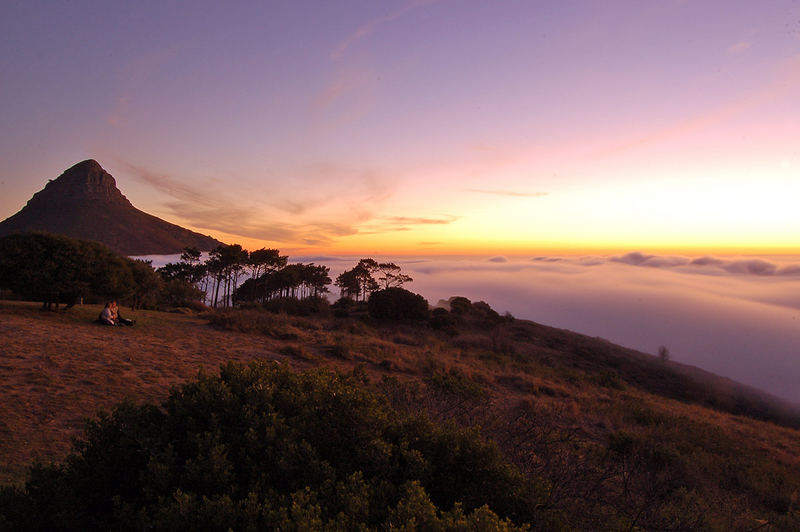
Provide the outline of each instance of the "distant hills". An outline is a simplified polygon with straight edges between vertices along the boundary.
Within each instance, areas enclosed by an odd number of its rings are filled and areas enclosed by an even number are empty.
[[[94,160],[89,159],[72,166],[54,180],[50,180],[44,188],[35,194],[19,212],[0,223],[0,236],[33,230],[45,231],[80,239],[99,242],[124,255],[172,254],[181,252],[184,247],[195,247],[205,252],[223,243],[215,239],[173,224],[135,208],[116,186],[115,179]]]

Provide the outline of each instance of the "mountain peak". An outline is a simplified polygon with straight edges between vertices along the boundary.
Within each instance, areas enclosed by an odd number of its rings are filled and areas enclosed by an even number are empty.
[[[74,165],[65,171],[57,178],[49,182],[43,190],[35,194],[28,204],[44,201],[50,204],[79,201],[103,201],[121,205],[130,205],[130,203],[119,190],[113,177],[94,159],[88,159]]]
[[[41,230],[70,237],[101,242],[116,251],[128,255],[169,254],[178,253],[185,247],[196,247],[201,250],[209,250],[222,243],[210,237],[200,234],[170,223],[136,209],[117,187],[115,179],[95,159],[87,159],[72,166],[55,179],[51,179],[41,191],[35,193],[22,210],[0,223],[0,235],[36,230]]]
[[[94,159],[87,159],[78,163],[77,163],[64,172],[66,173],[83,169],[104,171],[100,164]]]

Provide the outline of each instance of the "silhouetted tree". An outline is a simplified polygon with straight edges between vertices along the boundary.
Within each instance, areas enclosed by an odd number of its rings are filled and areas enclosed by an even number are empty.
[[[373,275],[379,268],[379,264],[374,259],[368,258],[360,260],[358,264],[352,269],[344,272],[337,278],[337,285],[341,290],[342,297],[352,297],[354,294],[356,300],[366,301],[370,293],[374,292],[379,286]]]
[[[214,281],[214,289],[213,306],[216,307],[219,301],[219,293],[221,288],[223,288],[223,301],[225,306],[231,305],[231,296],[237,285],[239,277],[244,267],[249,261],[249,254],[238,244],[225,245],[218,246],[212,250],[206,263],[207,270]]]
[[[251,300],[256,300],[256,293],[260,283],[261,278],[264,274],[272,272],[282,268],[287,264],[288,256],[281,256],[279,250],[275,249],[260,248],[262,249],[250,251],[248,263],[251,269],[251,278],[254,282],[250,283],[251,293]]]
[[[176,263],[168,263],[158,269],[158,273],[166,280],[177,279],[189,283],[196,284],[202,281],[205,276],[205,265],[200,262],[200,251],[195,248],[190,248],[186,247],[181,255],[180,261]]]
[[[345,299],[357,299],[360,291],[360,285],[353,269],[344,272],[337,276],[335,283],[340,289],[340,298]]]
[[[200,264],[201,252],[198,248],[194,247],[184,247],[181,256],[181,261],[190,264]]]
[[[380,274],[379,280],[382,284],[382,288],[387,289],[393,287],[402,287],[403,283],[414,281],[410,276],[401,273],[401,268],[394,263],[388,262],[390,263],[382,263],[378,264],[377,270]]]
[[[187,280],[194,284],[200,283],[205,277],[205,265],[200,261],[201,253],[197,248],[191,247],[185,247],[181,256],[181,262],[186,265],[187,275]]]
[[[378,269],[378,263],[373,259],[368,258],[364,259],[361,259],[354,269],[355,275],[359,283],[361,299],[365,301],[371,293],[378,289],[379,287],[373,275]]]
[[[155,305],[157,301],[159,292],[163,289],[163,281],[161,277],[152,267],[152,262],[136,259],[129,264],[134,282],[134,289],[131,298],[131,308],[135,310],[146,305]]]
[[[329,267],[322,265],[316,265],[311,263],[306,266],[304,282],[310,290],[310,296],[314,298],[320,297],[322,293],[325,293],[329,291],[327,286],[331,284],[331,279],[329,275]]]
[[[197,248],[185,247],[181,255],[180,261],[176,263],[168,263],[157,270],[164,282],[161,296],[162,302],[171,305],[185,305],[188,301],[201,300],[206,301],[210,274],[208,270],[208,263],[200,263],[201,253]]]
[[[257,278],[248,279],[235,292],[236,301],[259,301],[264,304],[271,300],[285,298],[301,300],[311,298],[318,298],[324,293],[328,291],[327,285],[331,283],[328,267],[321,265],[297,263],[292,263],[278,269],[270,269]]]

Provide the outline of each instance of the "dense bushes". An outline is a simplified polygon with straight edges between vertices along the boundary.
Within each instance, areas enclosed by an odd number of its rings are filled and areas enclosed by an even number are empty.
[[[368,310],[371,317],[378,319],[409,320],[426,320],[428,317],[428,303],[422,296],[401,288],[395,287],[385,289],[373,292],[370,296],[368,303]]]
[[[132,269],[132,261],[113,252],[101,244],[38,232],[23,234],[15,234],[0,238],[0,286],[10,289],[18,296],[43,302],[46,307],[63,303],[71,306],[81,297],[95,296],[109,298],[118,298],[135,292],[136,285]]]
[[[509,315],[502,317],[486,303],[482,301],[473,302],[462,296],[455,296],[448,299],[449,311],[441,307],[437,307],[432,313],[430,323],[431,327],[449,332],[457,325],[466,325],[483,329],[493,329],[505,322],[513,321],[513,317]]]
[[[101,244],[40,232],[33,232],[25,234],[15,234],[0,238],[0,288],[10,289],[15,296],[25,299],[42,301],[45,307],[50,308],[63,303],[70,307],[82,299],[88,302],[100,302],[116,298],[134,308],[155,308],[163,306],[187,306],[199,301],[203,295],[191,282],[176,278],[163,279],[152,267],[149,261],[135,260],[119,255]]]
[[[84,437],[62,467],[34,468],[24,491],[6,488],[0,496],[0,525],[37,530],[181,529],[242,530],[287,529],[425,528],[502,529],[511,525],[494,514],[520,522],[532,519],[533,498],[521,476],[502,460],[496,448],[471,430],[435,425],[425,417],[405,415],[392,411],[382,397],[368,390],[357,374],[347,376],[321,371],[298,374],[277,365],[255,364],[246,367],[230,364],[217,376],[203,375],[173,392],[162,407],[123,404],[88,424]]]

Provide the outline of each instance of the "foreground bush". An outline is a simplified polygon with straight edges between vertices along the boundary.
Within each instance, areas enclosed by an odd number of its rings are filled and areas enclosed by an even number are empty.
[[[228,364],[217,377],[204,375],[174,391],[162,406],[123,404],[88,424],[84,436],[63,466],[35,467],[24,490],[6,488],[0,492],[0,528],[35,530],[235,530],[384,529],[389,528],[502,530],[532,519],[533,495],[520,475],[500,458],[497,449],[470,430],[435,425],[426,418],[393,412],[382,397],[368,390],[355,374],[347,376],[321,371],[298,374],[278,365],[254,364],[247,366]]]

